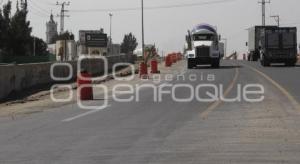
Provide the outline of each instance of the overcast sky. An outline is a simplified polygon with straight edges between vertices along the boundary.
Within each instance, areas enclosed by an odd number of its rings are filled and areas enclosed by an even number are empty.
[[[185,37],[187,30],[200,23],[207,23],[218,27],[218,31],[223,37],[228,39],[228,51],[237,51],[242,53],[246,51],[245,43],[247,40],[247,33],[246,29],[251,26],[261,24],[261,7],[258,3],[258,0],[224,0],[223,3],[189,6],[191,7],[168,8],[148,10],[145,11],[145,43],[150,44],[155,43],[160,49],[166,52],[182,50],[185,41]],[[109,9],[131,8],[140,7],[141,0],[70,0],[71,4],[67,8],[69,11],[70,18],[66,18],[64,28],[74,33],[78,40],[78,30],[94,30],[104,28],[105,32],[109,33]],[[121,42],[125,33],[131,32],[141,41],[141,12],[138,10],[131,11],[113,11],[113,19],[112,36],[115,43]],[[29,17],[33,30],[33,34],[44,39],[47,37],[45,35],[46,29],[45,23],[49,20],[49,16],[52,10],[55,15],[59,14],[60,7],[55,5],[56,1],[52,0],[28,0],[29,6]],[[280,14],[282,24],[287,25],[300,26],[300,0],[271,0],[271,4],[268,4],[266,13],[267,17],[267,24],[275,24],[274,19],[268,16]],[[220,0],[144,0],[145,7],[164,6],[201,3],[212,2],[216,1],[220,2]],[[80,10],[91,10],[93,9],[105,9],[101,12],[74,12]],[[0,2],[4,3],[8,0],[0,0]],[[60,18],[55,18],[58,23]]]

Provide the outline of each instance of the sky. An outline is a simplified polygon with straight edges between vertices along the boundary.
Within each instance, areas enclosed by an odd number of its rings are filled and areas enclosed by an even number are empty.
[[[216,26],[220,35],[228,40],[228,53],[235,51],[242,53],[247,52],[246,44],[248,36],[247,28],[256,25],[261,25],[261,7],[257,0],[144,0],[144,4],[145,8],[161,6],[178,6],[176,7],[168,8],[146,9],[144,17],[145,21],[145,44],[155,44],[159,49],[165,53],[182,50],[184,46],[187,30],[191,29],[196,25],[202,23],[207,23]],[[114,43],[121,43],[125,34],[131,32],[137,37],[140,48],[141,44],[141,10],[137,10],[141,5],[141,0],[70,0],[70,5],[65,8],[70,11],[67,14],[71,16],[65,19],[65,29],[74,33],[78,40],[78,30],[97,30],[104,27],[105,32],[109,34],[110,24],[109,12],[113,13],[112,24],[112,37]],[[266,5],[266,23],[271,26],[276,24],[274,18],[270,18],[271,15],[280,15],[281,22],[282,26],[293,26],[300,27],[300,0],[271,0],[271,3]],[[28,0],[29,6],[29,19],[33,28],[33,35],[46,39],[46,23],[49,19],[51,12],[56,16],[60,11],[60,6],[55,5],[57,1],[51,0]],[[138,8],[134,10],[124,11],[118,9]],[[0,0],[0,4],[4,4],[8,0]],[[59,22],[59,17],[55,17],[55,21]],[[11,0],[15,3],[17,0]],[[59,3],[64,1],[58,0]]]

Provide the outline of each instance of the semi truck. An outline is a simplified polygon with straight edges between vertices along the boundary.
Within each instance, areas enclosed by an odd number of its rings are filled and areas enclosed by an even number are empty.
[[[186,49],[187,65],[188,69],[192,69],[198,65],[210,65],[214,68],[218,68],[220,65],[220,61],[223,56],[222,55],[219,49],[219,42],[221,37],[218,34],[216,28],[210,25],[206,24],[200,24],[195,27],[192,31],[188,31],[188,35],[186,37],[187,44],[186,45]]]
[[[255,26],[249,29],[249,40],[248,44],[249,52],[248,61],[256,61],[260,60],[262,66],[269,66],[273,63],[283,63],[288,66],[294,66],[297,61],[297,27],[288,27],[266,26]]]

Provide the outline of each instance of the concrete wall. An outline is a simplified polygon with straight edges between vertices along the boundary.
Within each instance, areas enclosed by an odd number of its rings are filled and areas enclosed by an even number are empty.
[[[3,57],[0,51],[0,63],[4,62],[3,61]]]
[[[50,70],[52,63],[41,63],[37,64],[32,64],[14,65],[10,65],[0,66],[0,100],[6,98],[10,93],[15,92],[19,92],[25,89],[31,88],[40,85],[49,84],[54,83],[50,76]],[[84,68],[85,68],[94,74],[99,74],[103,73],[103,62],[99,60],[92,60],[88,61],[83,61],[82,63]],[[132,63],[134,59],[132,55],[123,55],[121,56],[114,56],[108,57],[109,69],[112,69],[112,67],[115,63],[126,62]],[[54,72],[55,76],[60,77],[65,77],[70,73],[66,67],[57,67]],[[77,61],[69,62],[72,66],[74,71],[73,78],[76,78],[77,68]]]

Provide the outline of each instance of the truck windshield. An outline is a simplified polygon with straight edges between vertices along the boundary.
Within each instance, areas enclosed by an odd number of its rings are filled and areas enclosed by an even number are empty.
[[[214,36],[210,34],[197,34],[195,35],[194,36],[194,41],[213,41],[214,40]]]

